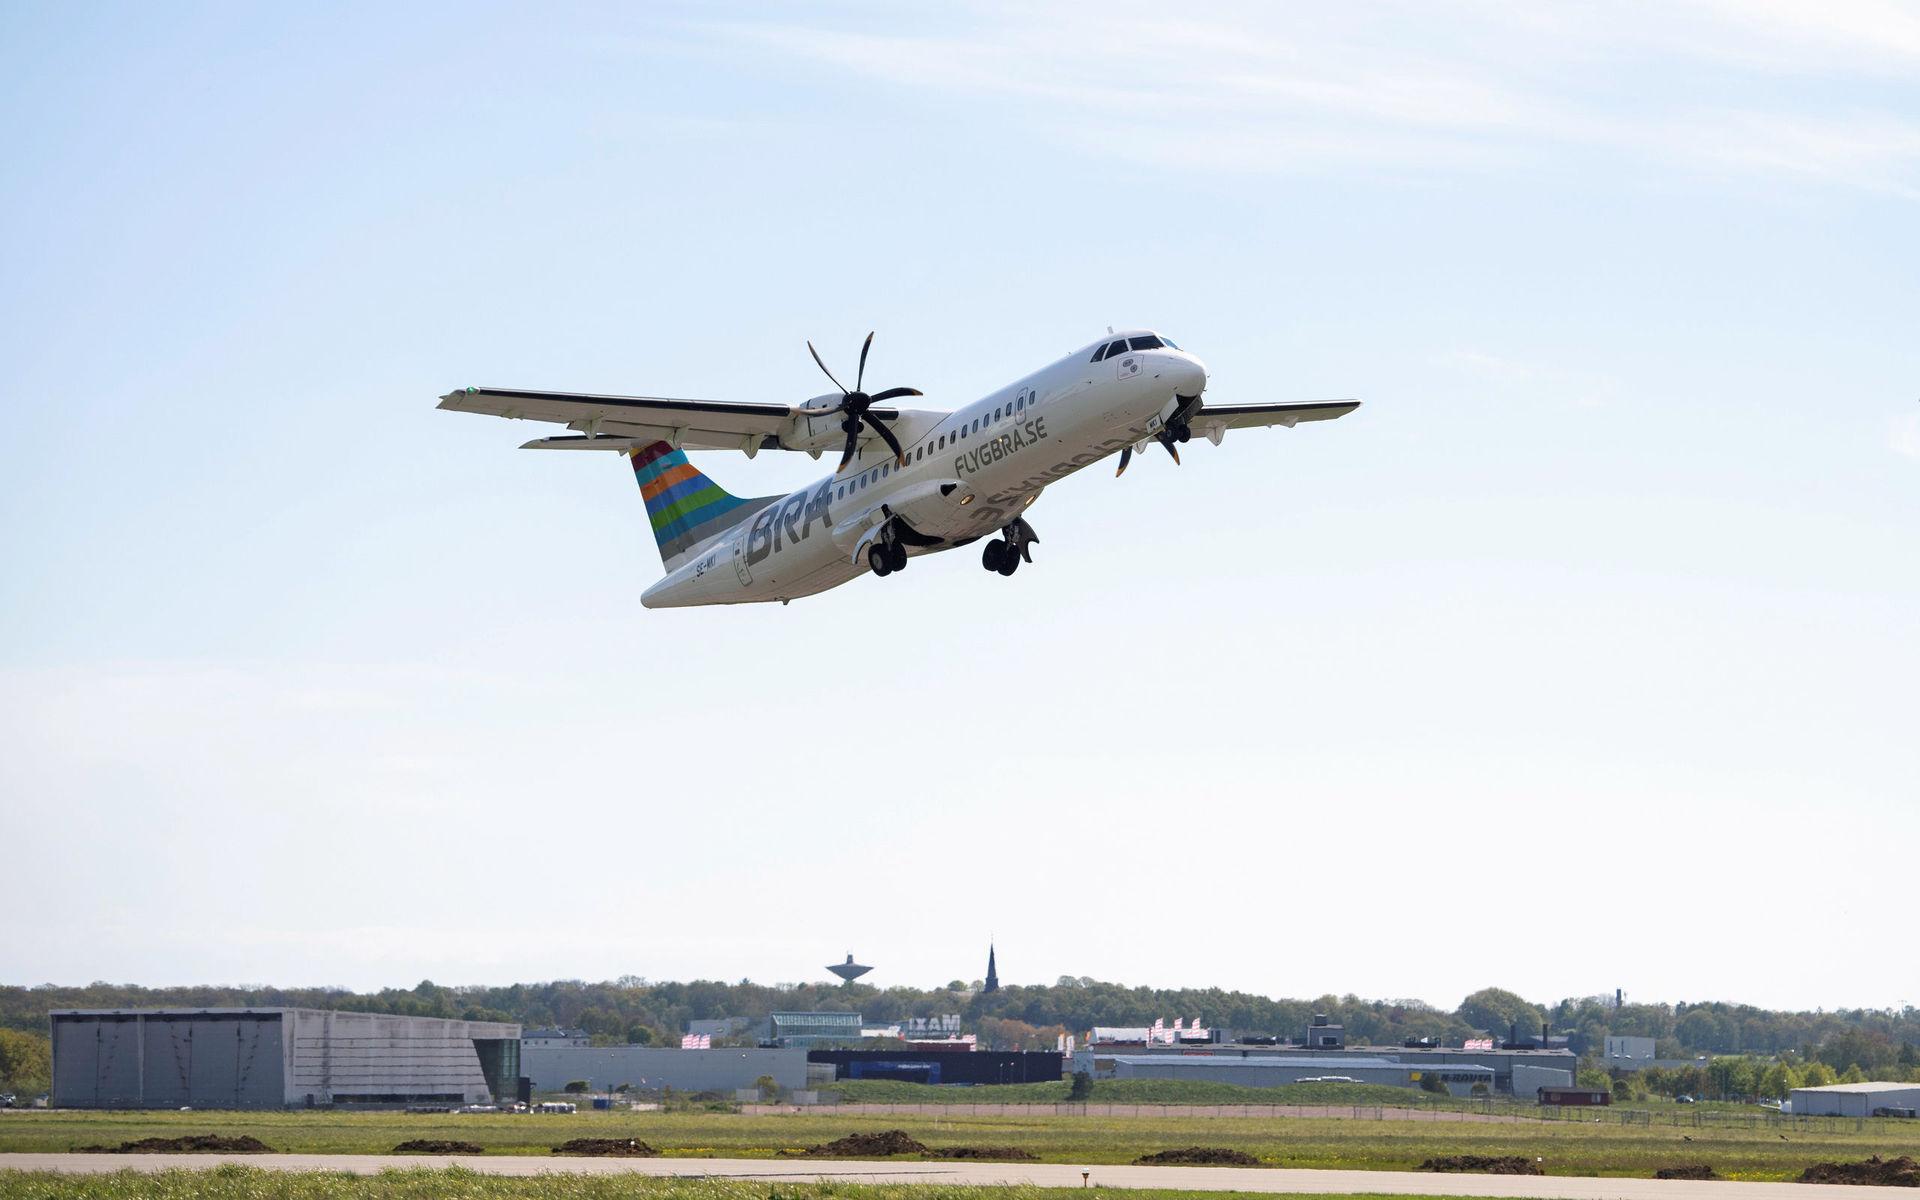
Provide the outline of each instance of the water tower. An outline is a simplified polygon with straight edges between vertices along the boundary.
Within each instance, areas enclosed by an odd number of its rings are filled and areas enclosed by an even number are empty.
[[[849,983],[870,971],[872,967],[855,963],[853,956],[849,953],[844,963],[828,965],[825,969],[838,977],[844,982]]]

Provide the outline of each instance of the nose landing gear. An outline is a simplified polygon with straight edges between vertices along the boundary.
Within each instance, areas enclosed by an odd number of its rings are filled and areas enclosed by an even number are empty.
[[[1032,562],[1030,546],[1038,541],[1037,535],[1024,518],[1017,518],[1002,530],[1002,538],[990,541],[983,547],[982,564],[985,569],[1007,576],[1013,575],[1022,561]]]

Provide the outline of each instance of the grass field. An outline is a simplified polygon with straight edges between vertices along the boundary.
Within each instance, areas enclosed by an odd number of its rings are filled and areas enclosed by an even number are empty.
[[[204,1172],[178,1171],[147,1175],[74,1176],[0,1172],[0,1198],[29,1197],[39,1200],[311,1200],[520,1200],[536,1192],[544,1200],[1073,1200],[1080,1190],[1015,1187],[967,1188],[937,1185],[781,1184],[773,1188],[762,1182],[707,1180],[668,1180],[634,1176],[547,1176],[531,1189],[528,1180],[485,1176],[461,1169],[392,1171],[369,1177],[332,1173],[270,1173],[242,1166],[225,1166]],[[1126,1192],[1127,1200],[1233,1200],[1243,1193],[1145,1190]],[[1294,1200],[1285,1194],[1270,1194],[1258,1200]],[[1342,1197],[1342,1200],[1388,1200],[1380,1196]],[[1393,1200],[1422,1200],[1403,1196]]]
[[[1457,1154],[1519,1154],[1541,1159],[1548,1174],[1648,1177],[1658,1167],[1706,1163],[1729,1179],[1789,1180],[1813,1162],[1920,1153],[1920,1121],[1836,1121],[1816,1132],[1759,1127],[1717,1129],[1562,1122],[1472,1123],[1324,1118],[1111,1118],[1045,1115],[965,1117],[588,1112],[572,1116],[293,1112],[18,1112],[0,1114],[0,1151],[63,1151],[154,1136],[250,1134],[278,1151],[317,1153],[385,1153],[403,1139],[440,1138],[473,1141],[499,1154],[539,1154],[572,1137],[637,1137],[674,1157],[770,1157],[856,1132],[901,1128],[931,1147],[1014,1146],[1052,1162],[1124,1163],[1153,1150],[1208,1145],[1242,1150],[1273,1166],[1346,1169],[1412,1169],[1428,1157]]]

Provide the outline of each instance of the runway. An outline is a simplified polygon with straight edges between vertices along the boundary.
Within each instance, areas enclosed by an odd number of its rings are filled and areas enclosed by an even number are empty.
[[[1913,1200],[1912,1189],[1780,1183],[1414,1173],[1410,1172],[1029,1163],[1024,1164],[667,1158],[605,1159],[517,1155],[479,1156],[292,1154],[14,1154],[0,1154],[0,1171],[42,1171],[75,1174],[208,1169],[228,1162],[277,1171],[329,1171],[368,1175],[391,1169],[458,1166],[489,1175],[528,1177],[544,1174],[638,1174],[662,1177],[960,1185],[1027,1185],[1058,1188],[1163,1189],[1328,1195],[1376,1194],[1554,1200]]]

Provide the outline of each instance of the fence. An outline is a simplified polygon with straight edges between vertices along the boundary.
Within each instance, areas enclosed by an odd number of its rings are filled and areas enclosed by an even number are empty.
[[[1124,1118],[1213,1118],[1292,1119],[1300,1118],[1467,1123],[1517,1123],[1538,1121],[1694,1128],[1793,1130],[1809,1133],[1862,1132],[1874,1127],[1870,1118],[1791,1115],[1769,1110],[1753,1112],[1680,1108],[1659,1111],[1605,1106],[1538,1106],[1505,1099],[1458,1100],[1455,1105],[1413,1108],[1384,1105],[1269,1105],[1057,1103],[845,1103],[822,1105],[743,1104],[742,1113],[762,1115],[830,1112],[849,1115],[992,1116],[1032,1117],[1061,1116]]]

